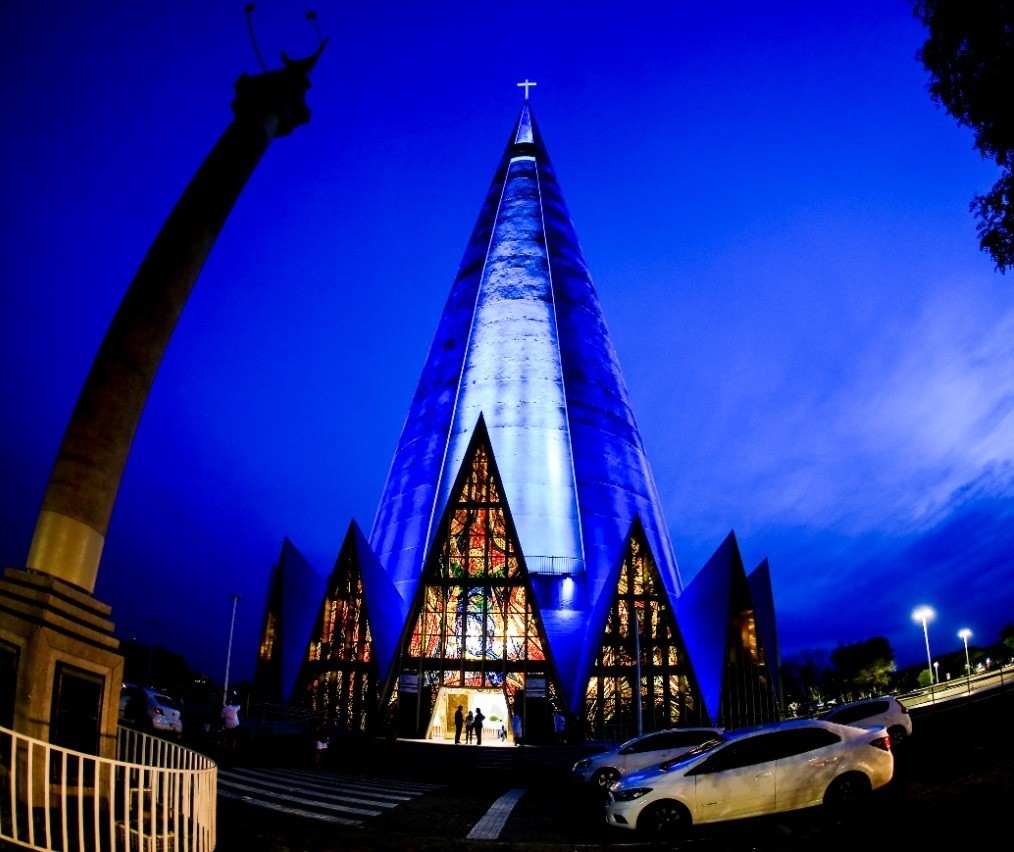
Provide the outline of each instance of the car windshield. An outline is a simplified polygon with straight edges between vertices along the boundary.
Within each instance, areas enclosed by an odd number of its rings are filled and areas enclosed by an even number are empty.
[[[152,698],[159,704],[165,707],[176,710],[180,709],[178,703],[171,697],[161,693],[153,693]]]
[[[710,750],[716,746],[726,741],[726,738],[716,734],[716,735],[685,753],[675,758],[662,762],[658,767],[663,771],[669,771],[673,768],[681,764],[691,760]]]

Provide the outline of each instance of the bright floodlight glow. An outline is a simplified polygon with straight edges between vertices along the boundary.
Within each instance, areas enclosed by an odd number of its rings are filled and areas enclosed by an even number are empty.
[[[963,640],[966,659],[966,677],[970,679],[971,670],[968,646],[968,638],[972,635],[972,631],[967,628],[963,628],[958,632],[958,636]]]
[[[935,617],[935,612],[930,606],[922,606],[914,610],[912,616],[915,621],[921,622],[923,629],[927,656],[928,668],[931,689],[934,682],[934,669],[931,656],[928,635],[927,622]]]

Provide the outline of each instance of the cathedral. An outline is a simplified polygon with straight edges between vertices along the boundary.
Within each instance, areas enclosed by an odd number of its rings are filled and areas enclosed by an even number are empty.
[[[531,110],[526,85],[524,102],[490,186],[437,326],[369,534],[352,520],[329,577],[320,577],[287,539],[272,573],[253,688],[259,697],[310,710],[338,729],[428,739],[453,738],[455,708],[480,708],[495,730],[519,714],[528,743],[553,739],[555,719],[563,719],[568,740],[620,739],[660,728],[690,725],[740,726],[780,718],[777,636],[767,560],[747,574],[732,531],[690,583],[684,586],[617,357],[555,173]]]

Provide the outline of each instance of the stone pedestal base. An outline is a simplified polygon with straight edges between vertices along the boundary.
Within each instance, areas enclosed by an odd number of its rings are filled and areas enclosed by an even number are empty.
[[[0,654],[5,664],[0,668],[14,685],[13,729],[23,735],[111,759],[116,757],[118,714],[124,664],[109,616],[112,609],[77,587],[51,575],[31,570],[7,568],[0,582]],[[0,692],[8,691],[10,683],[0,684]]]

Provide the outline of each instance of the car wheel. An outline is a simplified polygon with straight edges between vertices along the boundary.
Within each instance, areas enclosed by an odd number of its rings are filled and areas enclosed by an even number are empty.
[[[888,732],[892,750],[896,749],[907,737],[907,731],[901,726],[892,727]]]
[[[600,790],[604,792],[608,791],[610,785],[619,779],[620,775],[616,769],[611,767],[605,767],[596,771],[593,776],[592,780],[595,786]]]
[[[872,791],[872,786],[868,776],[858,772],[851,772],[835,779],[828,788],[824,796],[824,805],[835,817],[844,817],[852,815],[857,809],[869,799]]]
[[[689,829],[692,821],[688,809],[678,802],[667,800],[659,800],[647,806],[638,818],[637,827],[642,834],[652,838],[659,838],[672,839],[685,836]]]

